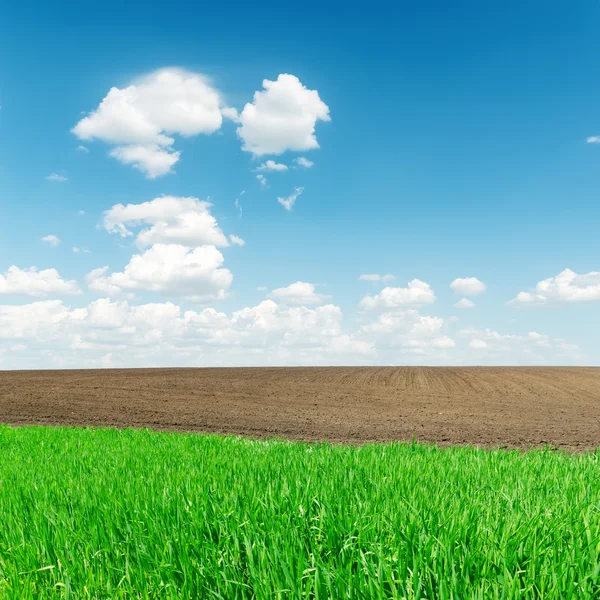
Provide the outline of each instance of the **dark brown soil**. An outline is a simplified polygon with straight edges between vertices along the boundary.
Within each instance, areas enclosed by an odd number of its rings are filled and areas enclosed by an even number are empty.
[[[0,422],[16,425],[37,424],[111,426],[228,433],[259,437],[283,436],[295,439],[352,442],[413,439],[448,444],[520,447],[548,445],[574,450],[600,447],[600,368],[470,368],[366,367],[362,368],[263,368],[37,371],[0,372]]]

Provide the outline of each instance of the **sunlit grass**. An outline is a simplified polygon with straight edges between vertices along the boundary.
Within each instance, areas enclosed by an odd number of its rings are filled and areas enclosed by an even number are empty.
[[[348,447],[129,430],[0,427],[0,598],[36,599],[51,598],[337,598],[424,598],[435,599],[600,598],[600,474],[598,454],[569,455],[547,451],[490,451],[465,448],[441,449],[426,445],[392,444]]]

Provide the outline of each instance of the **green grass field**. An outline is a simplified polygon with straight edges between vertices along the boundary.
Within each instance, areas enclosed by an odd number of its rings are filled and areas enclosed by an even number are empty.
[[[51,598],[336,598],[424,598],[435,599],[600,598],[600,454],[570,455],[548,451],[489,451],[466,448],[441,449],[417,444],[377,444],[355,447],[126,430],[0,427],[0,598],[36,599]]]

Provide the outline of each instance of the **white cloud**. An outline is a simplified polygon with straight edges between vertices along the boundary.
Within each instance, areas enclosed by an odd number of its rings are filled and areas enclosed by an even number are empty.
[[[169,173],[181,154],[173,149],[174,133],[188,138],[200,134],[211,134],[220,128],[222,123],[221,100],[219,94],[203,75],[176,68],[164,68],[141,78],[122,90],[114,86],[95,110],[78,122],[72,131],[80,139],[86,141],[97,139],[116,146],[109,154],[126,164],[131,164],[152,178]]]
[[[39,270],[35,267],[31,267],[27,269],[21,269],[12,265],[5,274],[0,274],[0,294],[4,294],[23,295],[37,297],[45,297],[51,295],[58,295],[62,294],[71,295],[79,294],[80,291],[75,281],[66,281],[61,278],[57,270],[52,268],[49,269]]]
[[[104,212],[103,225],[108,232],[118,234],[122,237],[132,236],[133,232],[128,228],[135,228],[145,225],[150,225],[137,233],[136,244],[141,249],[158,243],[169,244],[178,244],[192,247],[203,245],[225,246],[229,245],[227,238],[219,227],[217,221],[210,212],[211,204],[193,197],[185,197],[163,196],[148,202],[127,205],[119,204]]]
[[[394,287],[386,287],[378,294],[371,296],[365,296],[360,302],[359,307],[364,310],[391,310],[400,308],[411,305],[432,304],[435,300],[435,295],[429,284],[417,279],[408,282],[408,287],[404,288]]]
[[[504,362],[508,364],[546,364],[550,363],[561,364],[566,361],[580,364],[584,357],[577,345],[567,343],[561,338],[556,338],[533,331],[526,335],[508,334],[501,334],[494,330],[488,329],[479,330],[467,327],[460,332],[462,336],[470,338],[469,347],[478,350],[485,350],[485,355],[489,357],[489,362],[496,364],[502,360],[500,357],[505,356]]]
[[[234,122],[239,123],[239,115],[237,110],[233,107],[224,107],[220,109],[223,116],[224,117]]]
[[[485,341],[478,339],[474,339],[470,341],[469,346],[474,349],[483,349],[487,348],[487,344]]]
[[[454,280],[450,285],[453,291],[458,294],[464,296],[474,296],[479,295],[487,289],[486,285],[478,279],[474,277],[469,277],[467,278],[459,278]]]
[[[243,143],[243,149],[257,156],[268,154],[279,155],[288,150],[301,151],[319,148],[315,132],[316,121],[330,121],[328,106],[321,100],[317,91],[307,89],[296,76],[288,74],[280,74],[276,81],[263,80],[264,91],[255,91],[254,102],[246,104],[240,116],[240,127],[236,130]]]
[[[255,171],[279,171],[279,172],[288,170],[288,166],[282,163],[278,163],[272,160],[267,160],[266,162],[261,164],[260,166],[255,169]]]
[[[89,249],[83,247],[79,247],[75,246],[71,250],[75,253],[91,253]]]
[[[268,181],[264,175],[260,174],[259,174],[256,176],[260,184],[261,188],[266,189],[268,186]]]
[[[170,302],[135,306],[127,302],[99,299],[86,307],[73,309],[58,301],[38,302],[22,306],[0,306],[0,345],[30,347],[38,362],[49,356],[55,366],[102,366],[109,355],[113,366],[168,365],[192,365],[339,364],[363,363],[374,354],[373,344],[341,331],[342,313],[338,306],[330,305],[314,308],[281,306],[271,300],[228,314],[209,308],[199,311],[185,311]]]
[[[515,306],[536,306],[580,303],[600,300],[600,272],[590,272],[586,274],[578,274],[568,268],[555,276],[538,282],[533,293],[522,291],[507,304]]]
[[[374,282],[381,282],[379,281],[386,282],[393,281],[396,276],[389,274],[380,275],[382,274],[361,274],[358,279],[360,280]]]
[[[231,243],[238,246],[243,246],[247,243],[243,239],[233,234],[230,234],[229,238]]]
[[[271,292],[271,296],[285,304],[306,305],[321,304],[331,297],[329,295],[320,294],[315,292],[315,285],[310,283],[298,281],[283,288],[277,288]]]
[[[140,254],[132,256],[124,271],[108,274],[108,266],[91,271],[86,277],[89,288],[98,293],[113,296],[123,294],[129,297],[136,291],[146,290],[160,293],[165,296],[178,297],[201,303],[224,298],[233,278],[229,270],[222,267],[224,260],[223,255],[213,246],[200,246],[192,249],[178,244],[154,244],[151,248]]]
[[[375,321],[362,325],[360,330],[364,338],[371,340],[376,346],[378,350],[387,350],[387,355],[401,357],[408,355],[420,356],[422,361],[425,357],[443,360],[446,363],[450,357],[446,352],[457,344],[446,333],[447,325],[443,318],[421,315],[417,309],[398,309],[381,315]]]
[[[456,344],[453,339],[447,336],[444,336],[439,338],[434,339],[431,343],[432,346],[436,348],[455,348]]]
[[[89,153],[89,149],[86,147],[82,145],[80,145],[76,147],[76,151],[82,153],[86,154]]]
[[[587,144],[588,143],[600,143],[600,136],[591,136],[586,139]]]
[[[51,175],[46,176],[46,180],[54,182],[64,182],[69,181],[67,177],[56,173],[52,173]]]
[[[297,166],[302,167],[307,169],[312,167],[313,165],[314,167],[314,162],[304,157],[297,157],[294,162]]]
[[[468,309],[473,308],[477,305],[476,304],[470,300],[466,298],[463,298],[457,302],[453,305],[455,308],[464,309]]]
[[[303,187],[297,187],[291,195],[287,197],[278,197],[278,201],[286,210],[291,211],[297,199],[303,192]]]
[[[48,243],[49,245],[54,247],[58,246],[61,242],[61,241],[56,235],[50,234],[41,238],[41,241]]]
[[[150,180],[173,172],[172,167],[179,161],[180,153],[175,151],[164,149],[157,145],[130,145],[126,146],[119,146],[110,151],[110,156],[117,159],[124,164],[131,165],[145,174]]]

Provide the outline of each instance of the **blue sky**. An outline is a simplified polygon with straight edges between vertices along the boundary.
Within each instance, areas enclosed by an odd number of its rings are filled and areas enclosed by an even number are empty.
[[[600,3],[584,0],[580,2],[429,2],[371,3],[369,10],[316,3],[206,6],[183,3],[105,3],[92,8],[73,2],[3,5],[0,12],[0,368],[191,365],[324,364],[600,364],[600,236],[596,178],[600,159],[597,38]]]

